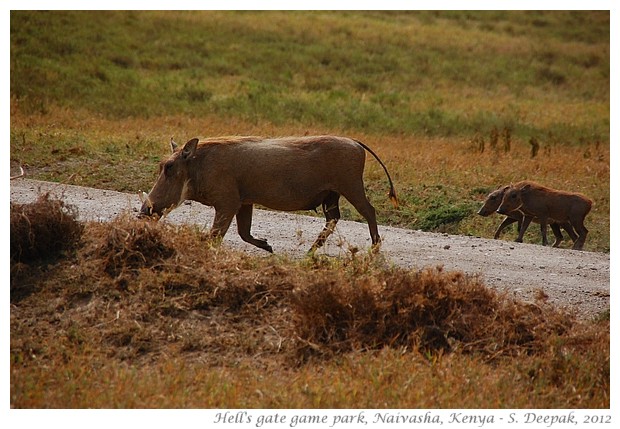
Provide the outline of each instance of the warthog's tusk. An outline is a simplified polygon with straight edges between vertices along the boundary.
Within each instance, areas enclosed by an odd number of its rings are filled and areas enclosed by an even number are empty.
[[[142,191],[143,192],[139,192],[138,196],[142,204],[146,204],[149,208],[152,213],[153,205],[148,194],[146,192]]]
[[[153,205],[148,195],[144,192],[142,193],[144,199],[145,197],[146,202],[148,206],[148,207],[153,208]]]

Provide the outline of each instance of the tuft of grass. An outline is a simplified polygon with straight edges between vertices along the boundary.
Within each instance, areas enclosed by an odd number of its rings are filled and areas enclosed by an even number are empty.
[[[107,235],[105,242],[98,250],[98,256],[104,260],[104,271],[113,277],[118,275],[126,269],[136,269],[142,267],[152,267],[155,261],[169,259],[174,253],[174,249],[164,243],[161,230],[151,223],[132,220],[127,220],[123,223],[113,223]]]
[[[604,408],[609,406],[609,321],[582,322],[543,303],[522,303],[486,288],[478,278],[439,269],[411,271],[389,267],[379,256],[354,253],[338,261],[312,260],[294,262],[278,256],[254,257],[211,244],[197,229],[120,218],[110,224],[86,223],[80,246],[71,259],[58,259],[39,278],[31,294],[11,303],[11,406],[17,408],[44,407],[216,407],[321,408],[363,406],[370,408],[436,407],[489,408]],[[115,270],[107,270],[111,256],[120,255]],[[20,286],[19,279],[11,279],[11,287]]]
[[[77,219],[77,208],[55,198],[51,198],[49,194],[44,194],[39,196],[35,202],[27,204],[17,204],[11,203],[10,212],[10,239],[11,261],[28,263],[52,260],[61,256],[65,253],[75,250],[80,241],[84,226]]]
[[[371,277],[359,275],[353,279],[335,277],[331,272],[294,294],[292,303],[297,315],[298,336],[303,342],[302,353],[312,355],[318,352],[330,355],[357,350],[392,348],[403,350],[418,350],[428,355],[455,350],[465,353],[471,352],[484,356],[489,360],[521,353],[537,353],[547,335],[566,333],[572,323],[568,316],[537,313],[529,306],[509,300],[488,289],[477,279],[458,273],[446,273],[439,269],[410,272],[396,269],[373,272]]]

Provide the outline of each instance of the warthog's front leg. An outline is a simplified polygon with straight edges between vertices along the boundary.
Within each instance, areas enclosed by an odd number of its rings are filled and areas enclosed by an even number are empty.
[[[495,233],[494,238],[494,239],[498,239],[499,238],[502,231],[508,226],[518,221],[517,219],[513,218],[507,216],[504,220],[498,227]]]
[[[210,231],[210,236],[214,239],[223,238],[227,231],[231,223],[233,218],[238,211],[237,207],[233,208],[229,207],[228,208],[216,207],[216,210],[212,227]]]
[[[547,218],[540,217],[540,225],[542,240],[542,245],[547,247],[548,243],[547,232],[547,227],[548,223]]]
[[[241,238],[245,241],[269,252],[273,253],[272,247],[263,239],[257,239],[252,236],[250,232],[251,230],[251,225],[253,209],[253,204],[247,204],[241,206],[236,215],[238,232]]]
[[[523,242],[523,236],[529,225],[533,219],[533,217],[529,216],[524,216],[521,225],[520,225],[518,237],[517,236],[516,242]]]

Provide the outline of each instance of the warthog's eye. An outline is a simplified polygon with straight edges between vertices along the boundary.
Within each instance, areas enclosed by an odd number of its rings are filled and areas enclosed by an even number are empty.
[[[164,165],[164,173],[165,175],[169,175],[171,172],[173,167],[173,163],[171,162],[166,162]]]

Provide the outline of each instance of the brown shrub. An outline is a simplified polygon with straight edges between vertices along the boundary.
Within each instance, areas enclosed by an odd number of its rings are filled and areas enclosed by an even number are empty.
[[[459,349],[465,352],[480,352],[490,358],[522,352],[532,352],[540,349],[547,335],[552,333],[561,334],[570,326],[572,318],[552,310],[512,300],[485,287],[477,277],[468,276],[460,272],[444,272],[440,268],[415,271],[396,269],[351,278],[335,272],[326,273],[306,288],[297,290],[293,295],[292,304],[296,314],[295,326],[300,343],[299,354],[304,359],[316,352],[329,355],[348,351],[396,347],[431,352]]]
[[[83,226],[77,219],[77,208],[60,200],[51,198],[48,193],[39,196],[35,202],[27,204],[10,204],[10,252],[12,261],[21,262],[28,262],[53,259],[59,257],[65,252],[75,249],[79,243],[83,232]]]
[[[198,229],[124,218],[106,224],[92,223],[86,225],[82,246],[73,258],[36,275],[36,294],[31,295],[26,305],[15,306],[12,311],[16,321],[40,320],[42,327],[51,324],[37,315],[47,314],[68,331],[78,329],[93,348],[103,350],[106,356],[132,360],[151,361],[163,356],[182,354],[213,364],[232,365],[244,359],[259,360],[266,364],[298,364],[313,356],[327,357],[350,352],[388,348],[431,354],[453,352],[473,353],[489,360],[504,356],[539,355],[549,337],[561,336],[570,329],[573,317],[555,312],[543,303],[535,304],[516,301],[485,287],[478,277],[440,269],[410,270],[391,268],[377,255],[355,256],[350,259],[330,259],[308,266],[309,261],[296,262],[273,256],[256,257],[215,246]],[[25,264],[12,264],[11,270],[27,272]],[[38,336],[36,328],[21,337]]]
[[[105,272],[115,278],[125,269],[134,269],[142,267],[152,267],[175,254],[175,250],[165,243],[164,235],[167,231],[155,222],[126,218],[128,219],[119,219],[111,223],[107,229],[96,255],[103,260]]]

